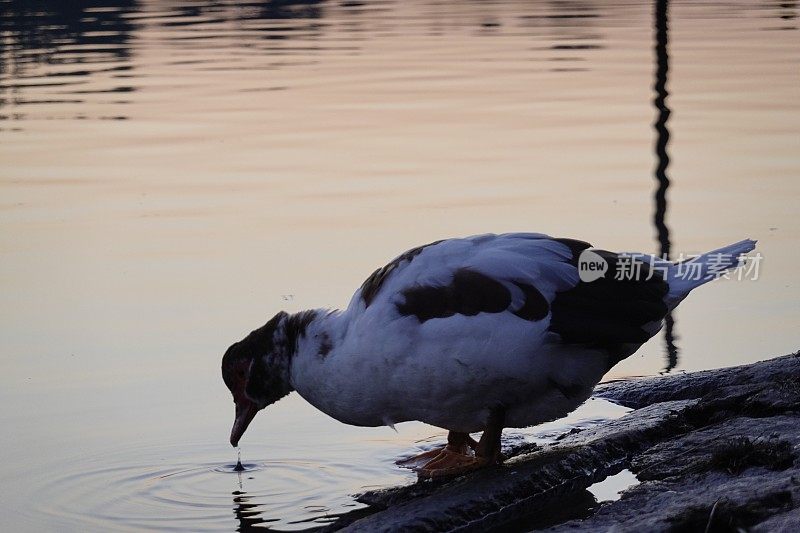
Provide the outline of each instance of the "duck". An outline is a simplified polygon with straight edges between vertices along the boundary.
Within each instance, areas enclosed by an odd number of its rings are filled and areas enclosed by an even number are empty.
[[[595,386],[612,367],[634,353],[661,329],[664,318],[693,290],[740,265],[757,241],[746,239],[679,263],[642,253],[609,252],[581,240],[530,233],[505,233],[446,239],[409,249],[372,273],[355,292],[346,309],[313,309],[292,314],[282,311],[227,349],[221,361],[222,377],[235,402],[235,418],[229,442],[236,447],[257,413],[294,391],[316,408],[344,424],[373,427],[417,421],[448,430],[447,444],[397,462],[416,471],[420,478],[442,478],[502,463],[501,440],[503,429],[529,427],[566,416],[589,398]],[[482,432],[478,441],[470,434]]]

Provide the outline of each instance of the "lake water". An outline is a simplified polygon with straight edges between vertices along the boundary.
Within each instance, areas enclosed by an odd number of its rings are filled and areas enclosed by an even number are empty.
[[[0,1],[0,425],[0,522],[4,531],[177,529],[194,530],[302,529],[323,525],[337,515],[361,508],[350,496],[367,488],[412,482],[414,476],[393,466],[393,459],[442,439],[443,431],[416,423],[369,429],[345,427],[292,396],[259,415],[241,443],[247,473],[231,472],[237,456],[227,443],[234,407],[218,373],[224,348],[281,310],[343,306],[367,274],[405,249],[440,238],[488,232],[535,231],[587,240],[608,249],[692,254],[750,237],[759,239],[760,279],[718,281],[697,291],[674,313],[672,326],[611,372],[609,378],[729,366],[796,351],[800,312],[798,198],[800,194],[800,39],[797,2],[389,1]],[[618,416],[625,411],[595,399],[565,421],[523,432],[508,431],[509,438],[546,439],[571,426]]]

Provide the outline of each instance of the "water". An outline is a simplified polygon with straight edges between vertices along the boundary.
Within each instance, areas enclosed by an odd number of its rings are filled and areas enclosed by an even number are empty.
[[[366,488],[411,482],[414,476],[393,466],[394,459],[442,440],[443,432],[417,423],[373,429],[352,428],[326,418],[293,395],[261,414],[242,440],[243,473],[234,472],[236,452],[226,444],[234,409],[219,375],[219,358],[227,346],[280,310],[343,305],[367,274],[404,249],[443,237],[494,231],[533,230],[588,240],[605,248],[690,254],[748,237],[758,238],[763,260],[758,281],[720,281],[693,294],[672,317],[672,327],[613,370],[609,377],[656,374],[744,363],[797,350],[800,290],[794,275],[799,256],[796,200],[800,191],[800,53],[796,2],[322,2],[0,1],[0,358],[0,451],[0,507],[7,530],[309,528],[361,507],[350,496]],[[593,422],[621,414],[608,404],[592,402],[569,420],[544,428],[550,436],[580,420]],[[513,438],[537,439],[531,430]]]
[[[597,502],[615,501],[619,499],[623,491],[638,484],[639,482],[635,475],[629,469],[625,469],[620,472],[590,486],[587,490],[593,494]]]

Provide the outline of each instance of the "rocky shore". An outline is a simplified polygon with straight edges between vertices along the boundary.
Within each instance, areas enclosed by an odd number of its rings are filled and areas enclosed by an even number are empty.
[[[543,446],[523,445],[509,451],[512,457],[503,465],[444,482],[427,482],[359,494],[357,499],[371,507],[333,522],[328,530],[363,531],[593,531],[772,531],[800,532],[800,352],[750,365],[700,372],[609,383],[597,387],[595,395],[635,409],[623,417],[595,427],[562,435],[554,444]],[[628,469],[639,482],[625,491],[617,501],[598,503],[587,487]]]

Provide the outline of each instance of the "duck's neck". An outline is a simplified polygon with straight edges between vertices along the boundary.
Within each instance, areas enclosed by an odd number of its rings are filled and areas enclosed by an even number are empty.
[[[346,312],[337,310],[333,311],[326,309],[316,309],[301,312],[291,315],[286,320],[286,329],[287,337],[293,349],[291,356],[291,366],[308,364],[317,361],[323,361],[335,348],[341,344],[346,332],[347,324]]]
[[[353,383],[351,371],[352,339],[348,331],[352,320],[348,310],[340,311],[317,310],[304,314],[291,316],[292,322],[288,323],[296,338],[295,349],[290,365],[290,385],[300,396],[321,411],[338,420],[355,423],[361,419],[354,418]]]

